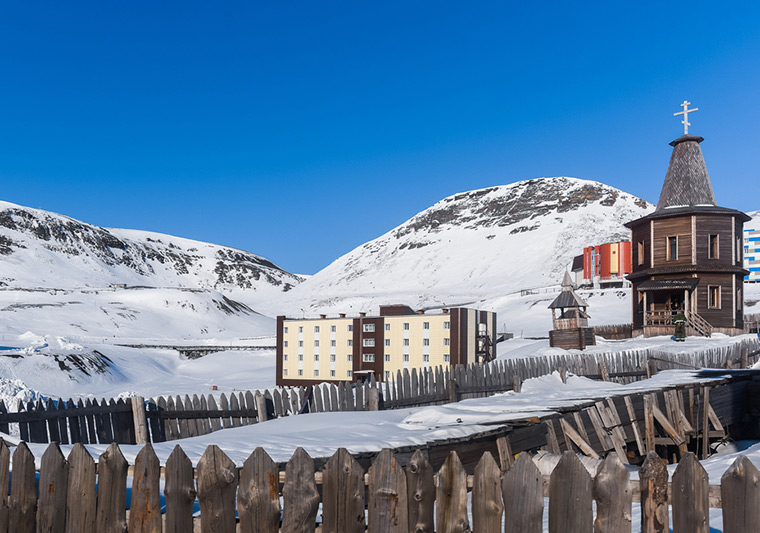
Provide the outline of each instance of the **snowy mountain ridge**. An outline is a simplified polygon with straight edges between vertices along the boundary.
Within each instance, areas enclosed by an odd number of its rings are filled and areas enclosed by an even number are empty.
[[[650,213],[655,207],[644,200],[599,182],[566,177],[532,179],[511,184],[465,192],[445,198],[392,230],[346,254],[283,296],[276,312],[293,313],[307,307],[313,312],[341,312],[374,311],[380,303],[403,302],[419,308],[478,303],[481,307],[490,308],[487,302],[522,289],[558,284],[573,257],[580,254],[585,246],[630,239],[630,232],[622,224]]]

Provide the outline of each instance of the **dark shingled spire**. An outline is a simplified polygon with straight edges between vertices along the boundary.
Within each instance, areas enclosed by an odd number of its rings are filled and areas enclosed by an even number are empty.
[[[656,211],[660,211],[669,207],[717,205],[699,143],[703,141],[702,137],[686,134],[670,143],[674,148]]]

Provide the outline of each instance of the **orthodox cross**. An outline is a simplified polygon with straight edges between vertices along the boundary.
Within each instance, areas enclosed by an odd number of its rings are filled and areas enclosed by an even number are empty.
[[[698,108],[690,109],[688,107],[691,103],[685,100],[681,105],[684,109],[684,110],[680,112],[674,113],[674,116],[683,115],[685,116],[682,122],[684,125],[684,134],[687,135],[688,133],[688,128],[691,124],[688,120],[688,114],[692,112],[698,111]]]

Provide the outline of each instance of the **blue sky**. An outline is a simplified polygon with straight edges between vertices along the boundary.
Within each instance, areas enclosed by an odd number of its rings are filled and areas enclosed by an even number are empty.
[[[598,180],[656,203],[671,153],[668,143],[683,132],[674,115],[685,98],[701,110],[691,116],[691,132],[706,137],[702,146],[719,204],[745,210],[760,210],[758,128],[760,121],[760,3],[724,3],[414,2],[371,2],[45,2],[11,1],[0,3],[0,199],[62,213],[97,225],[151,230],[237,247],[263,255],[294,273],[314,273],[356,246],[379,236],[448,194],[536,177],[564,175]]]

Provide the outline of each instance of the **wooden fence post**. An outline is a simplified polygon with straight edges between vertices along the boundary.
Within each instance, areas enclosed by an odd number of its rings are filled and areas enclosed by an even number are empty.
[[[760,471],[744,456],[739,456],[721,478],[721,491],[724,533],[740,533],[760,530],[760,505],[756,505],[760,500]]]
[[[314,478],[314,461],[303,448],[298,447],[286,466],[286,479],[283,489],[283,515],[282,530],[294,533],[314,533],[316,526],[316,518],[320,498],[316,486]]]
[[[9,514],[8,499],[9,475],[10,453],[9,449],[2,438],[0,438],[0,533],[7,533],[8,529]]]
[[[592,482],[589,474],[574,452],[565,451],[550,477],[549,496],[549,533],[586,533],[592,530],[593,521],[592,506]]]
[[[113,442],[106,451],[100,455],[98,462],[98,481],[96,527],[97,533],[123,533],[127,528],[125,509],[126,493],[126,481],[128,465],[117,444]]]
[[[522,452],[515,462],[504,475],[502,481],[502,494],[505,511],[504,533],[542,533],[543,529],[544,496],[543,487],[543,477],[527,452]]]
[[[244,463],[243,467],[240,473],[240,484],[237,497],[240,520],[240,532],[245,533],[278,533],[281,513],[279,495],[279,475],[277,466],[263,448],[257,447]]]
[[[470,531],[469,523],[467,515],[467,475],[456,452],[451,451],[436,475],[436,531],[446,533],[462,533]]]
[[[521,392],[521,381],[519,375],[515,374],[513,377],[513,383],[512,388],[514,392],[519,393]]]
[[[65,532],[95,533],[96,503],[96,467],[93,459],[82,444],[75,444],[68,457],[69,470],[66,505],[67,509]]]
[[[639,473],[640,481],[640,496],[642,517],[641,521],[642,533],[665,533],[669,532],[668,499],[668,475],[666,467],[658,455],[653,451],[649,451]]]
[[[323,471],[322,501],[323,517],[322,532],[327,533],[365,533],[365,500],[364,471],[358,463],[348,452],[345,448],[339,448],[336,452],[327,462]],[[273,532],[277,532],[276,527]]]
[[[409,510],[408,515],[410,531],[417,533],[434,533],[435,529],[434,522],[434,509],[435,497],[434,474],[433,469],[420,449],[417,449],[412,456],[406,468]]]
[[[482,456],[475,469],[472,493],[472,505],[473,531],[488,533],[500,533],[503,511],[500,468],[489,451],[485,452]]]
[[[165,533],[181,533],[193,530],[193,506],[196,496],[195,483],[193,477],[193,468],[191,462],[179,445],[175,446],[166,463],[165,473],[166,477],[165,488],[166,511],[165,528]]]
[[[145,409],[145,402],[143,397],[138,396],[130,398],[135,431],[136,443],[138,445],[143,445],[148,443],[147,419]]]
[[[68,477],[69,467],[57,443],[51,443],[47,448],[42,457],[39,481],[39,499],[37,511],[37,530],[41,532],[64,533],[66,510]]]
[[[673,530],[677,533],[683,532],[694,533],[708,533],[710,529],[709,524],[709,483],[707,473],[693,453],[687,453],[680,461],[673,475],[672,484]]]
[[[152,446],[149,442],[144,446],[135,459],[132,490],[130,502],[129,533],[152,533],[161,532],[162,522],[160,502],[160,464]]]
[[[629,484],[630,476],[629,472],[615,454],[609,454],[604,461],[600,464],[593,482],[593,491],[597,506],[597,515],[594,525],[594,533],[627,533],[631,532],[632,514],[632,495]]]
[[[9,504],[10,515],[9,526],[9,531],[15,533],[35,533],[35,518],[37,502],[35,483],[36,482],[34,458],[25,442],[20,442],[13,454],[13,471]]]
[[[368,474],[369,481],[368,524],[368,533],[408,533],[408,508],[406,474],[394,458],[392,450],[388,449],[383,449],[370,466]]]
[[[379,388],[375,387],[372,387],[367,390],[367,402],[368,410],[375,411],[379,410]]]
[[[209,445],[197,465],[197,492],[201,513],[201,531],[212,531],[216,533],[235,533],[236,527],[235,496],[238,483],[238,473],[235,465],[223,451],[217,445]]]

